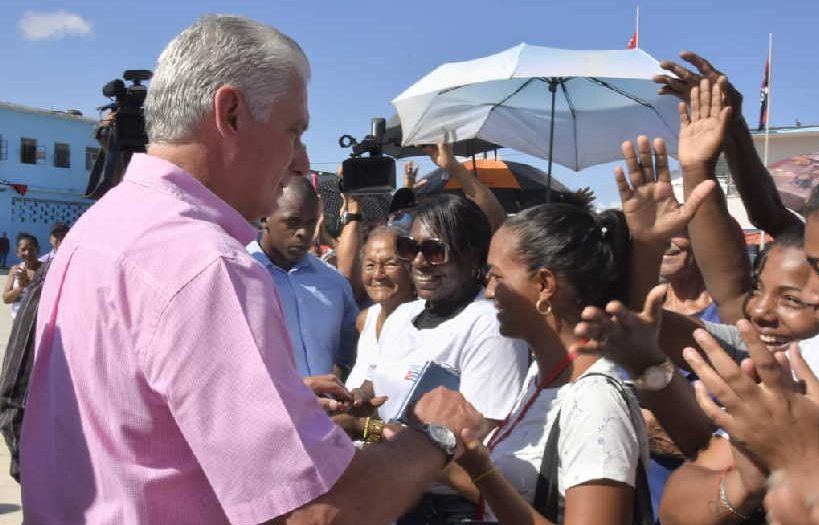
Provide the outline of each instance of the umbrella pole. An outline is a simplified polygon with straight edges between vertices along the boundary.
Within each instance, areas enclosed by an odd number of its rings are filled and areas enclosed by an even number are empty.
[[[547,173],[546,203],[550,202],[551,198],[552,184],[552,162],[554,138],[554,116],[556,96],[556,92],[558,80],[554,78],[549,80],[549,90],[551,94],[550,131],[549,142],[549,153]]]

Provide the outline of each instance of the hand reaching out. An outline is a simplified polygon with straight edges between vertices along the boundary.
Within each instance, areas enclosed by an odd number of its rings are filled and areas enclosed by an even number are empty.
[[[679,105],[679,111],[681,124],[679,137],[678,158],[683,170],[693,168],[705,167],[709,169],[713,169],[721,150],[722,143],[732,109],[723,105],[723,92],[726,81],[724,77],[720,77],[714,84],[706,78],[701,79],[699,86],[692,87],[690,94],[690,116],[688,111],[688,107],[683,101]]]
[[[652,289],[646,299],[643,311],[639,313],[630,311],[624,304],[618,301],[612,301],[606,305],[605,310],[595,307],[586,307],[581,313],[580,321],[575,328],[575,335],[584,340],[572,346],[572,351],[600,354],[621,366],[633,375],[640,375],[646,368],[663,362],[666,358],[658,343],[659,328],[662,315],[662,306],[667,289],[666,285],[659,285]]]
[[[637,152],[630,141],[623,142],[622,149],[628,172],[628,181],[622,167],[615,168],[615,177],[628,227],[633,239],[638,243],[666,242],[673,234],[685,228],[705,198],[715,187],[714,181],[704,181],[697,186],[683,205],[679,204],[674,195],[671,183],[666,146],[662,139],[655,139],[653,156],[647,137],[639,136],[637,142]]]
[[[732,443],[744,452],[748,452],[770,470],[795,467],[806,462],[819,463],[819,383],[797,350],[791,349],[791,367],[806,384],[807,396],[794,391],[793,382],[776,358],[761,341],[748,321],[740,320],[737,326],[746,345],[761,383],[757,384],[725,353],[712,337],[702,330],[695,331],[695,337],[710,362],[710,366],[699,353],[688,347],[683,355],[702,382],[697,387],[698,401],[703,410],[714,422],[730,434]],[[719,400],[723,408],[718,407],[708,394],[706,388]]]
[[[696,73],[673,61],[660,61],[660,67],[674,74],[675,78],[669,75],[656,75],[653,80],[659,84],[663,84],[658,93],[665,95],[672,95],[689,104],[691,89],[699,85],[702,78],[706,78],[712,83],[716,83],[720,77],[726,77],[723,73],[712,66],[709,61],[690,51],[683,51],[679,57],[696,67],[699,73]],[[726,81],[724,86],[725,104],[731,107],[734,118],[741,118],[742,95],[732,84]]]

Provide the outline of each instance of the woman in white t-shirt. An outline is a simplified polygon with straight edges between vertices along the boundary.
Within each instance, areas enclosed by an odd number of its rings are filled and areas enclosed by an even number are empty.
[[[523,339],[531,346],[535,358],[524,386],[509,416],[489,437],[485,446],[464,456],[459,462],[469,475],[469,480],[453,469],[449,480],[467,498],[478,501],[483,511],[481,518],[506,524],[529,523],[549,523],[617,525],[653,522],[643,468],[648,458],[647,437],[637,401],[620,380],[614,364],[593,354],[576,354],[568,350],[579,340],[573,332],[586,305],[604,306],[610,300],[623,297],[627,293],[629,237],[622,213],[613,211],[596,214],[580,207],[564,204],[547,204],[526,210],[508,219],[493,237],[488,258],[489,273],[486,297],[494,300],[502,334]]]
[[[525,342],[502,336],[492,302],[483,297],[483,275],[491,232],[487,218],[477,205],[463,197],[451,194],[437,194],[427,198],[412,210],[413,221],[408,235],[397,238],[397,251],[400,257],[411,263],[411,276],[419,299],[401,305],[385,320],[379,339],[378,356],[370,368],[364,389],[371,389],[374,395],[388,397],[378,413],[385,422],[396,417],[401,404],[412,386],[417,373],[428,361],[442,362],[460,372],[460,391],[488,420],[487,429],[502,420],[511,409],[518,395],[528,366],[529,352]],[[449,486],[433,486],[415,509],[398,521],[400,525],[430,523],[425,516],[432,513],[451,521],[462,515],[474,516],[474,505],[462,498]]]
[[[399,258],[396,249],[396,241],[402,230],[384,225],[371,231],[362,252],[361,272],[362,282],[367,294],[373,305],[361,312],[356,321],[356,326],[359,333],[356,361],[346,381],[347,389],[358,389],[366,379],[370,365],[374,362],[378,354],[378,340],[385,321],[400,305],[416,298],[410,274],[410,264]]]

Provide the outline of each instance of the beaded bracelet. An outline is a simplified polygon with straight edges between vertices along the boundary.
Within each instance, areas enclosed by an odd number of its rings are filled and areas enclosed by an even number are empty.
[[[728,472],[732,469],[727,469],[722,472],[720,479],[719,488],[719,493],[720,501],[724,508],[736,517],[743,521],[750,519],[736,510],[730,503],[727,497],[725,486],[725,482]]]

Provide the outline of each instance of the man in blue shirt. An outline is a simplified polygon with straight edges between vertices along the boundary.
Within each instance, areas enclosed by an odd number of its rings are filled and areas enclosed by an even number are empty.
[[[354,324],[359,311],[354,299],[350,284],[337,270],[308,252],[314,239],[319,213],[319,200],[314,188],[305,177],[293,177],[283,191],[274,214],[262,220],[262,239],[247,246],[248,252],[265,266],[273,277],[281,300],[293,346],[296,368],[303,377],[334,373],[343,380],[354,361],[358,335]]]

